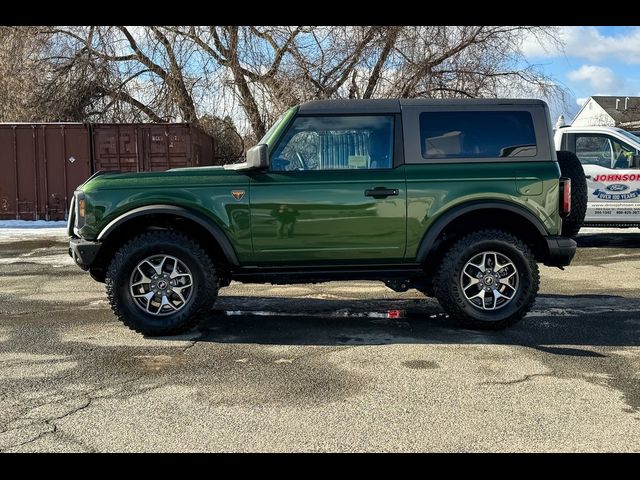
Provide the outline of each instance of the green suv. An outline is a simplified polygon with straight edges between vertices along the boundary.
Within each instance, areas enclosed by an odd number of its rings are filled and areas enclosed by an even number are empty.
[[[471,328],[499,329],[519,321],[531,308],[539,287],[538,263],[561,267],[569,264],[575,253],[576,242],[562,235],[562,217],[570,211],[570,180],[562,178],[554,147],[547,104],[538,100],[481,100],[382,99],[313,101],[288,110],[247,154],[245,163],[213,167],[183,168],[160,172],[132,173],[97,173],[76,190],[69,214],[70,256],[97,281],[104,282],[113,311],[130,328],[148,335],[172,335],[193,327],[213,306],[220,288],[235,282],[289,284],[344,280],[380,280],[397,292],[413,288],[436,298],[455,321]]]

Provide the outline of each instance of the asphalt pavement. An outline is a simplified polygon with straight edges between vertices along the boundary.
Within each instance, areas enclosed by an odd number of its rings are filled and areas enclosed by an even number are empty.
[[[198,330],[176,337],[146,338],[124,327],[109,310],[103,286],[73,265],[61,235],[0,235],[0,451],[448,451],[640,451],[640,230],[589,231],[580,235],[577,258],[565,271],[542,266],[541,293],[532,312],[519,324],[504,332],[480,332],[455,328],[436,302],[414,290],[398,294],[375,282],[333,282],[328,284],[284,286],[233,284],[222,290],[215,309]]]

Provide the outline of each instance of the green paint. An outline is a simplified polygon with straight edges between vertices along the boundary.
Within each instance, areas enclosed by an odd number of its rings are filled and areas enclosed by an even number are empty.
[[[434,221],[453,207],[475,200],[501,200],[526,208],[543,223],[549,235],[559,235],[561,222],[558,212],[558,180],[560,173],[557,162],[533,162],[519,161],[494,163],[432,163],[404,165],[391,170],[367,170],[299,171],[274,173],[228,170],[221,167],[184,168],[160,172],[100,175],[81,187],[85,194],[87,216],[85,226],[79,231],[83,238],[94,240],[110,222],[131,209],[147,205],[164,204],[174,205],[200,212],[220,227],[229,239],[242,265],[325,264],[329,262],[357,264],[376,263],[410,263],[414,260],[422,239]],[[295,106],[284,114],[261,141],[269,146],[270,152],[298,112]],[[365,190],[376,187],[398,189],[398,195],[380,199],[364,195]],[[245,195],[238,201],[232,195],[233,190],[245,190]]]

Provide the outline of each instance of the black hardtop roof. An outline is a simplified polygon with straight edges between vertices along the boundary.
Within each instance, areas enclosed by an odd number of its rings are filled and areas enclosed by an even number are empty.
[[[498,98],[440,99],[419,98],[415,99],[340,99],[309,101],[300,105],[299,114],[329,114],[334,113],[338,114],[351,113],[400,113],[402,106],[417,106],[474,105],[533,105],[542,106],[546,105],[544,101],[537,99],[502,99]]]

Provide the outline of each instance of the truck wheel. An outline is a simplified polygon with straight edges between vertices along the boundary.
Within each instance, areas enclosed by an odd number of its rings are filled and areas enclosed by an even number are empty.
[[[586,178],[584,170],[580,161],[574,153],[569,151],[557,151],[556,153],[562,176],[567,177],[571,179],[571,211],[569,215],[562,219],[562,229],[561,233],[563,236],[574,237],[577,235],[584,221],[587,207],[587,199],[588,195]]]
[[[212,306],[217,296],[218,282],[215,267],[210,257],[198,243],[183,233],[172,231],[153,231],[138,235],[129,241],[117,251],[106,273],[106,287],[108,298],[114,313],[128,327],[140,333],[151,336],[172,335],[191,329]]]
[[[434,288],[436,297],[444,309],[459,325],[476,329],[495,330],[505,328],[521,320],[533,305],[539,286],[539,273],[537,264],[531,251],[522,241],[510,234],[499,230],[484,230],[467,235],[454,244],[445,255],[434,278]]]

